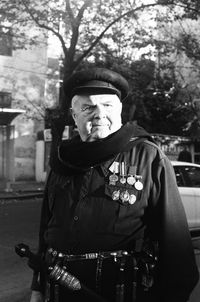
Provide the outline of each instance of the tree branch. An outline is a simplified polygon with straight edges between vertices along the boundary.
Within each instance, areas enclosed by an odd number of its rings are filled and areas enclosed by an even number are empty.
[[[82,19],[85,9],[91,5],[92,4],[92,0],[85,0],[82,6],[79,11],[78,16],[77,14],[77,19],[80,21]]]
[[[159,4],[155,3],[152,3],[150,4],[142,5],[127,12],[121,15],[110,23],[100,34],[90,46],[79,58],[76,62],[75,67],[77,67],[81,62],[90,52],[97,44],[108,30],[109,29],[116,23],[118,22],[125,17],[133,14],[137,11],[141,10],[148,7],[153,7]]]
[[[70,4],[70,0],[66,0],[65,2],[66,10],[67,11],[69,16],[70,22],[72,24],[72,28],[75,24],[75,18],[72,10]]]
[[[38,19],[39,18],[36,18],[29,8],[25,1],[23,0],[22,1],[22,2],[27,12],[30,16],[33,21],[38,25],[38,27],[45,29],[52,32],[55,36],[57,36],[60,41],[60,43],[61,43],[64,54],[65,54],[66,56],[68,51],[66,47],[65,42],[62,36],[59,32],[55,31],[53,27],[50,26],[43,23],[40,23]]]
[[[72,23],[72,34],[71,41],[68,54],[69,54],[69,60],[71,60],[73,55],[74,54],[78,39],[79,35],[79,28],[81,21],[82,20],[85,9],[91,5],[92,4],[92,0],[88,0],[84,1],[84,2],[78,13],[77,17],[75,19],[74,17],[72,13],[72,12],[69,1],[67,0],[66,3],[67,4],[66,9],[69,13],[70,19]]]
[[[108,30],[109,29],[116,23],[118,22],[125,17],[131,15],[140,10],[142,10],[149,7],[162,6],[166,6],[166,4],[164,3],[159,3],[159,1],[155,3],[145,4],[131,10],[123,14],[111,22],[100,34],[90,46],[79,58],[76,62],[75,64],[75,68],[77,68],[81,62],[90,52],[97,44]],[[172,3],[168,4],[168,6],[175,5],[181,7],[185,9],[189,7],[188,6],[181,4],[175,4],[172,0]],[[193,8],[189,8],[193,11],[196,12],[198,12],[199,11]]]

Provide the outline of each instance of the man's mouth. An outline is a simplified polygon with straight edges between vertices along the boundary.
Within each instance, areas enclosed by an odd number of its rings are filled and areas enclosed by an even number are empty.
[[[93,124],[92,127],[108,127],[110,125],[106,124]]]

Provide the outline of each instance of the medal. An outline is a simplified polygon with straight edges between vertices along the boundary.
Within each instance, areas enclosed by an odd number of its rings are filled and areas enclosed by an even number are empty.
[[[129,200],[129,196],[130,196],[127,190],[120,193],[120,198],[123,203],[126,202],[130,201]]]
[[[120,174],[121,178],[120,176],[120,182],[121,184],[125,184],[126,183],[125,172],[125,163],[123,162],[121,162],[120,169]]]
[[[143,189],[143,185],[141,181],[139,180],[142,179],[142,176],[137,175],[136,178],[137,180],[134,185],[135,189],[139,191]]]
[[[115,185],[118,180],[118,176],[115,174],[113,174],[109,176],[109,184],[111,185]]]
[[[134,184],[136,181],[136,179],[134,175],[136,174],[136,166],[129,166],[128,172],[127,183],[130,185],[134,185]]]
[[[130,185],[134,185],[134,184],[136,181],[135,177],[132,175],[131,175],[127,177],[127,183]]]
[[[135,203],[136,199],[136,195],[132,194],[130,194],[129,199],[129,204],[131,204],[131,205]]]
[[[113,164],[113,174],[109,176],[109,184],[111,185],[115,185],[119,178],[116,174],[117,172],[118,174],[118,164],[119,163],[115,162]]]
[[[138,179],[134,185],[137,191],[138,189],[139,191],[143,189],[143,185]]]
[[[124,177],[120,178],[120,182],[121,184],[125,184],[126,183],[126,179],[127,178]]]
[[[113,191],[112,195],[112,199],[115,200],[119,200],[120,192],[118,189],[117,191]]]

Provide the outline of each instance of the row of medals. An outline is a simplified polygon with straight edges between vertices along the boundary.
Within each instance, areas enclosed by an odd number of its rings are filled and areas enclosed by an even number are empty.
[[[141,191],[143,189],[143,185],[141,181],[142,177],[141,175],[131,174],[126,175],[125,170],[125,164],[124,162],[118,163],[115,162],[115,164],[113,168],[113,172],[114,173],[109,176],[109,185],[111,185],[115,186],[118,181],[122,184],[125,185],[127,184],[134,187],[137,191]],[[136,200],[136,195],[132,193],[129,193],[127,189],[126,188],[122,190],[114,190],[112,194],[112,199],[115,200],[121,200],[122,202],[123,203],[134,204]],[[119,177],[116,173],[119,171],[117,163],[118,164],[120,165],[120,175]]]

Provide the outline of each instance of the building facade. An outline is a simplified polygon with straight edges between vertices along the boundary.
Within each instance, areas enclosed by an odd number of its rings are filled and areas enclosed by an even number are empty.
[[[31,47],[26,47],[26,49],[15,49],[12,40],[12,36],[1,32],[0,37],[0,104],[0,164],[2,168],[0,175],[0,185],[6,181],[35,180],[35,163],[36,141],[37,132],[44,129],[44,112],[45,86],[47,75],[47,44],[45,40],[41,39],[37,46]],[[9,167],[3,169],[3,163],[5,163],[7,154],[10,154],[8,159]],[[11,172],[4,172],[5,169],[13,171]]]

